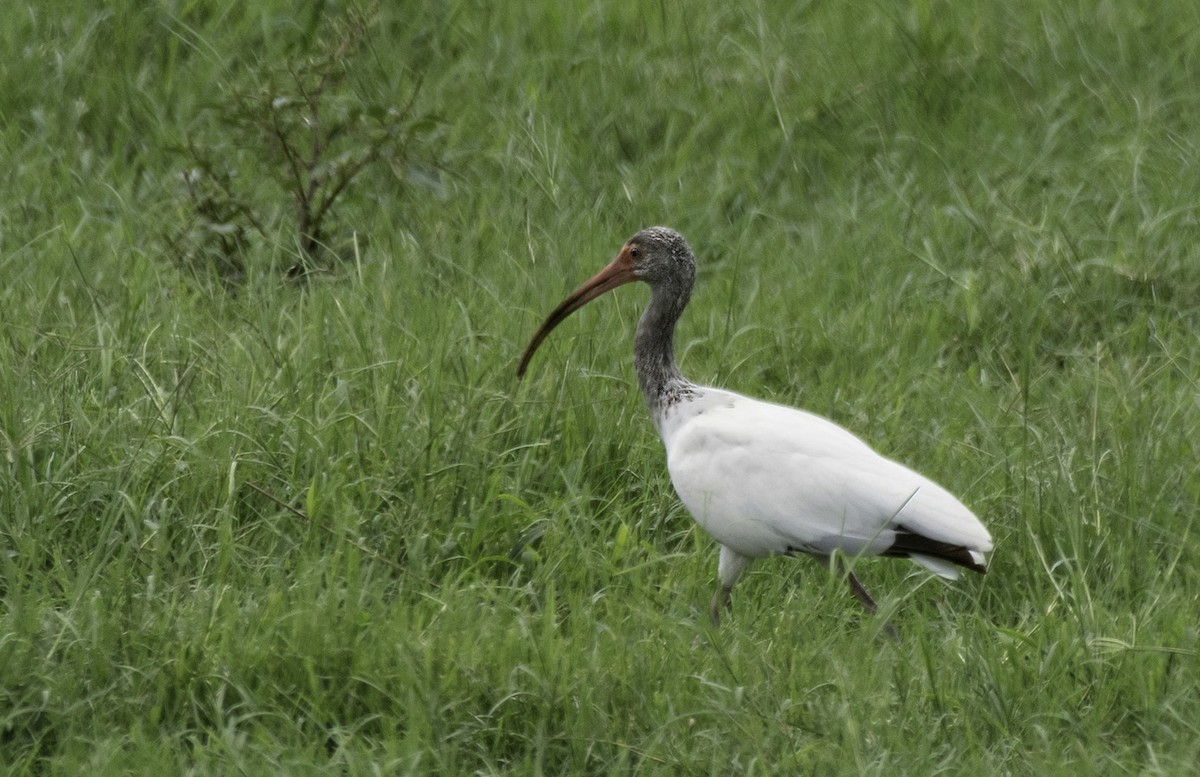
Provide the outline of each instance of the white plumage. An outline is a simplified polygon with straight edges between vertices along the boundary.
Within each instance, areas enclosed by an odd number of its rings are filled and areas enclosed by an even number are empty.
[[[802,553],[826,557],[838,551],[850,556],[883,554],[896,544],[898,529],[967,549],[978,566],[992,547],[990,535],[970,510],[938,484],[900,464],[882,456],[845,429],[818,415],[712,388],[696,387],[694,399],[667,407],[657,420],[673,485],[694,519],[725,548],[722,584],[731,588],[748,560],[774,555]],[[957,578],[957,566],[935,557],[909,553],[909,557],[947,579]]]

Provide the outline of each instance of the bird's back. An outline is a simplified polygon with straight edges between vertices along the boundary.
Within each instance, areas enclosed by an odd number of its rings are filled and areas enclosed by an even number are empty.
[[[837,549],[850,555],[885,553],[908,535],[976,552],[978,564],[993,545],[989,533],[973,513],[948,491],[922,475],[873,451],[866,443],[833,422],[810,413],[716,389],[698,388],[694,395],[666,409],[656,421],[665,445],[672,482],[691,514],[718,542],[747,557],[800,552],[828,555]],[[925,565],[944,576],[952,576],[952,567],[933,559]],[[901,553],[925,564],[920,553]]]

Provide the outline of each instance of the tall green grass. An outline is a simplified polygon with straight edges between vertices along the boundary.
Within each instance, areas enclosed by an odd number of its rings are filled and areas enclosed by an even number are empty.
[[[278,232],[256,241],[235,289],[178,268],[168,238],[190,216],[180,188],[189,138],[223,149],[213,109],[263,67],[301,54],[340,11],[334,4],[18,4],[0,33],[7,58],[0,76],[0,584],[0,763],[7,773],[572,774],[1188,774],[1200,760],[1199,561],[1193,523],[1200,498],[1200,199],[1200,13],[1193,3],[911,3],[762,3],[420,3],[380,8],[367,63],[346,88],[400,102],[420,79],[420,108],[438,119],[423,141],[440,170],[374,169],[347,193],[337,219],[359,250],[306,285],[282,277],[297,255],[284,199],[267,213]],[[869,618],[819,564],[779,559],[758,564],[736,590],[734,615],[714,631],[703,615],[715,581],[715,547],[675,500],[630,367],[630,337],[645,291],[626,289],[572,318],[540,352],[523,384],[512,373],[525,340],[558,298],[597,269],[632,231],[655,222],[681,228],[700,255],[699,287],[678,334],[684,372],[694,379],[822,412],[950,487],[978,512],[998,540],[989,575],[945,586],[896,561],[860,565],[884,612]],[[228,147],[233,173],[250,176],[250,149]]]

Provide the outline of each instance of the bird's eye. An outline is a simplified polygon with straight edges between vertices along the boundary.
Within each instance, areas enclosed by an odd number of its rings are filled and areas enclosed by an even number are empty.
[[[630,255],[633,257],[637,257],[640,252],[639,248],[635,246],[630,248]]]

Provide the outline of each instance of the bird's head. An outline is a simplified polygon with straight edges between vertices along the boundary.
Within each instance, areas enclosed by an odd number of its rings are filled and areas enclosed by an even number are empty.
[[[694,256],[685,238],[672,228],[657,226],[643,229],[630,238],[624,245],[617,259],[627,255],[635,277],[652,285],[663,284],[679,285],[686,284],[689,288],[694,280],[696,267]]]
[[[685,238],[672,228],[657,226],[643,229],[628,239],[612,262],[570,294],[551,313],[534,335],[522,357],[517,370],[518,378],[523,375],[536,349],[554,328],[572,313],[596,298],[622,285],[637,280],[645,281],[656,290],[664,288],[685,301],[694,281],[696,269],[695,258]]]

